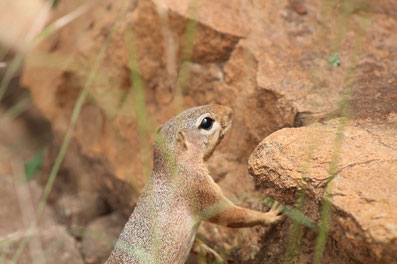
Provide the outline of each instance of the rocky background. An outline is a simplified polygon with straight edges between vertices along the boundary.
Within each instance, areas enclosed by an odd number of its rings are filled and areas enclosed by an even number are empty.
[[[40,197],[68,129],[77,98],[86,85],[105,47],[103,60],[91,84],[71,138],[71,142],[53,187],[38,233],[44,247],[56,237],[63,242],[51,256],[57,256],[57,263],[103,263],[131,212],[151,170],[151,146],[156,126],[165,122],[182,109],[203,104],[216,103],[231,106],[235,112],[232,128],[208,163],[210,172],[225,194],[239,205],[265,211],[261,198],[269,196],[287,205],[300,207],[298,202],[303,200],[301,210],[311,220],[319,222],[324,195],[329,195],[331,215],[327,242],[322,263],[397,263],[397,6],[393,0],[368,1],[362,0],[340,1],[288,0],[278,1],[202,0],[198,1],[168,0],[92,1],[88,12],[46,39],[26,55],[20,83],[30,91],[35,106],[48,123],[48,130],[32,132],[37,138],[50,131],[52,136],[43,139],[46,149],[43,169],[38,179],[29,183],[31,191]],[[290,219],[270,230],[258,228],[236,230],[203,223],[198,237],[230,263],[312,263],[317,234],[315,230],[298,225]],[[21,239],[17,232],[22,224],[9,225],[10,214],[18,216],[18,197],[4,183],[1,203],[14,204],[13,211],[0,212],[0,236],[15,235],[15,242]],[[82,0],[60,0],[52,19],[61,17],[87,2]],[[21,263],[31,263],[37,247],[23,252]],[[19,167],[11,162],[3,173],[15,172]],[[193,253],[188,262],[193,263],[204,260]],[[5,256],[11,256],[17,245],[11,244]],[[38,126],[36,114],[28,127]],[[203,263],[212,263],[212,256],[207,256]],[[8,125],[5,134],[15,131]],[[7,183],[20,187],[14,179]],[[22,161],[32,154],[23,154]],[[25,149],[37,149],[37,144]],[[141,83],[135,78],[139,74]]]

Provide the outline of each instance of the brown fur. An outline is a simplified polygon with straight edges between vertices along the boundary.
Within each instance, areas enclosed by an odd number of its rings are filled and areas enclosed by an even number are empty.
[[[276,206],[266,213],[254,211],[236,206],[223,195],[221,190],[209,174],[204,162],[209,158],[231,125],[232,110],[228,107],[217,105],[209,105],[188,109],[159,128],[154,150],[154,165],[153,174],[139,200],[135,209],[121,234],[115,247],[106,263],[185,263],[191,248],[199,225],[202,220],[230,227],[249,227],[257,225],[269,225],[282,219]],[[201,121],[205,116],[216,120],[211,129],[206,130],[199,127]]]

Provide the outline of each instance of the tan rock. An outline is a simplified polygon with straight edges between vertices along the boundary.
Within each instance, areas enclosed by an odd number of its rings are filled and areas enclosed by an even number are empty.
[[[259,186],[269,190],[269,194],[277,199],[291,204],[295,199],[296,191],[305,187],[307,195],[311,197],[308,210],[314,221],[318,219],[319,208],[330,172],[330,165],[336,161],[336,175],[329,190],[332,196],[332,223],[330,227],[330,238],[335,240],[339,248],[361,263],[394,263],[397,259],[397,230],[396,226],[397,220],[397,151],[396,137],[397,127],[382,127],[348,124],[344,130],[338,129],[337,119],[324,125],[314,125],[309,127],[282,129],[272,134],[260,143],[249,159],[249,169]],[[394,144],[388,144],[382,143],[393,133]],[[343,137],[338,151],[337,133],[342,133]]]
[[[98,218],[93,221],[88,225],[84,232],[82,242],[82,247],[81,251],[85,261],[85,263],[104,263],[107,259],[115,244],[127,220],[120,214],[114,211],[114,213]]]
[[[58,192],[58,199],[56,204],[54,204],[55,213],[57,221],[58,222],[70,228],[80,228],[85,226],[94,219],[98,217],[107,213],[109,209],[99,196],[98,193],[84,193],[80,194],[76,193],[72,194],[67,193],[62,195]]]

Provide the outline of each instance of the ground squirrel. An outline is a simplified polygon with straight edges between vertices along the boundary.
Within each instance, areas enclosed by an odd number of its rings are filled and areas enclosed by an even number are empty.
[[[257,225],[268,225],[281,220],[280,209],[275,206],[269,211],[265,213],[254,211],[236,206],[224,196],[219,186],[214,182],[207,169],[205,162],[211,155],[226,133],[231,126],[232,110],[228,107],[217,105],[208,105],[188,109],[169,121],[158,129],[154,149],[153,173],[133,212],[125,226],[106,264],[119,263],[184,263],[188,257],[200,223],[202,220],[230,227],[251,227]]]

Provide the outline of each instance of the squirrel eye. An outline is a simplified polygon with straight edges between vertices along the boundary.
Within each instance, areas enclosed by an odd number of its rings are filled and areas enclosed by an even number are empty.
[[[212,126],[214,122],[214,120],[208,117],[205,117],[201,122],[200,126],[198,127],[201,128],[202,128],[206,130],[209,130]]]

